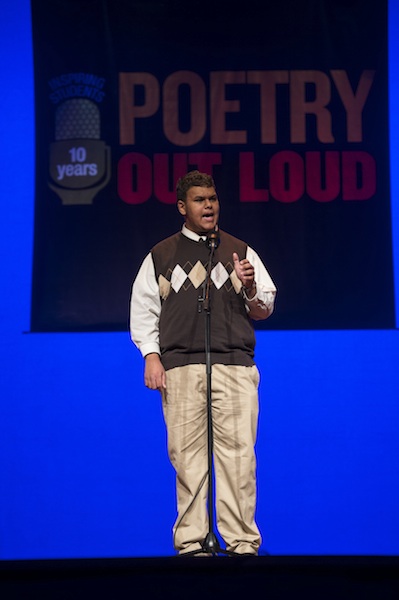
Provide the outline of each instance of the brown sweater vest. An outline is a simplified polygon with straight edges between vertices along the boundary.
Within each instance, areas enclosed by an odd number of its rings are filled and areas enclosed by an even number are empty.
[[[156,245],[152,251],[156,276],[159,286],[162,307],[159,324],[161,356],[163,364],[166,370],[179,366],[198,363],[205,363],[205,335],[206,313],[198,310],[201,304],[198,300],[202,295],[210,253],[206,243],[193,241],[179,232]],[[255,338],[252,324],[247,315],[244,301],[240,291],[241,284],[235,275],[232,254],[236,251],[240,259],[245,258],[247,247],[245,243],[220,230],[220,243],[214,254],[212,272],[213,280],[210,289],[210,339],[212,364],[237,365],[249,366],[253,365]]]

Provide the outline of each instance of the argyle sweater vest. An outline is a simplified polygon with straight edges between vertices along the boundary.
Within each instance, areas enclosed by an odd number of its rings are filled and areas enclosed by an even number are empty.
[[[193,241],[179,232],[156,245],[152,250],[152,254],[161,302],[161,311],[159,324],[160,344],[162,362],[166,370],[179,366],[194,364],[205,363],[205,338],[206,314],[199,299],[203,297],[210,252],[206,243]],[[253,326],[247,314],[244,300],[241,293],[241,283],[235,273],[233,262],[233,252],[237,252],[240,260],[246,257],[247,244],[220,230],[220,242],[214,253],[212,264],[210,294],[210,343],[212,364],[252,366],[254,353],[255,341]]]

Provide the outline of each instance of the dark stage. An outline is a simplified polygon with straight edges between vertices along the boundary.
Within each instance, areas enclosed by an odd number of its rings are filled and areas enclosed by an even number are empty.
[[[338,599],[371,599],[386,600],[399,598],[399,557],[345,556],[309,556],[291,557],[287,556],[233,557],[216,556],[207,558],[199,557],[181,557],[61,560],[8,561],[0,562],[0,600],[59,600],[143,598],[186,600],[222,598],[244,598],[249,595],[257,594],[269,599],[303,598],[319,600]]]

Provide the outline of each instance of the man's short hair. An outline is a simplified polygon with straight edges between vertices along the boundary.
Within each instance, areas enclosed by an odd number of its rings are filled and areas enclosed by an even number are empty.
[[[187,173],[184,177],[180,178],[177,182],[176,188],[177,196],[177,200],[185,201],[187,193],[190,188],[195,186],[204,187],[216,187],[213,178],[209,175],[205,173],[202,173],[197,170],[194,170]]]

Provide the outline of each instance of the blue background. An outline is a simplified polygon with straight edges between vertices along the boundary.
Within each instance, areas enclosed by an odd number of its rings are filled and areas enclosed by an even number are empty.
[[[142,360],[125,333],[57,334],[29,334],[34,205],[34,110],[30,7],[28,0],[2,1],[0,81],[1,250],[1,291],[0,534],[0,559],[18,559],[165,555],[173,553],[170,530],[175,517],[174,476],[166,455],[166,438],[158,395],[142,386]],[[257,359],[262,375],[258,453],[259,473],[259,497],[258,520],[264,536],[264,549],[273,554],[399,554],[399,496],[398,473],[399,441],[399,333],[395,331],[258,331]],[[399,0],[389,0],[390,104],[392,210],[397,310],[398,316],[399,248],[399,124],[398,120]],[[370,311],[378,290],[370,288]]]

